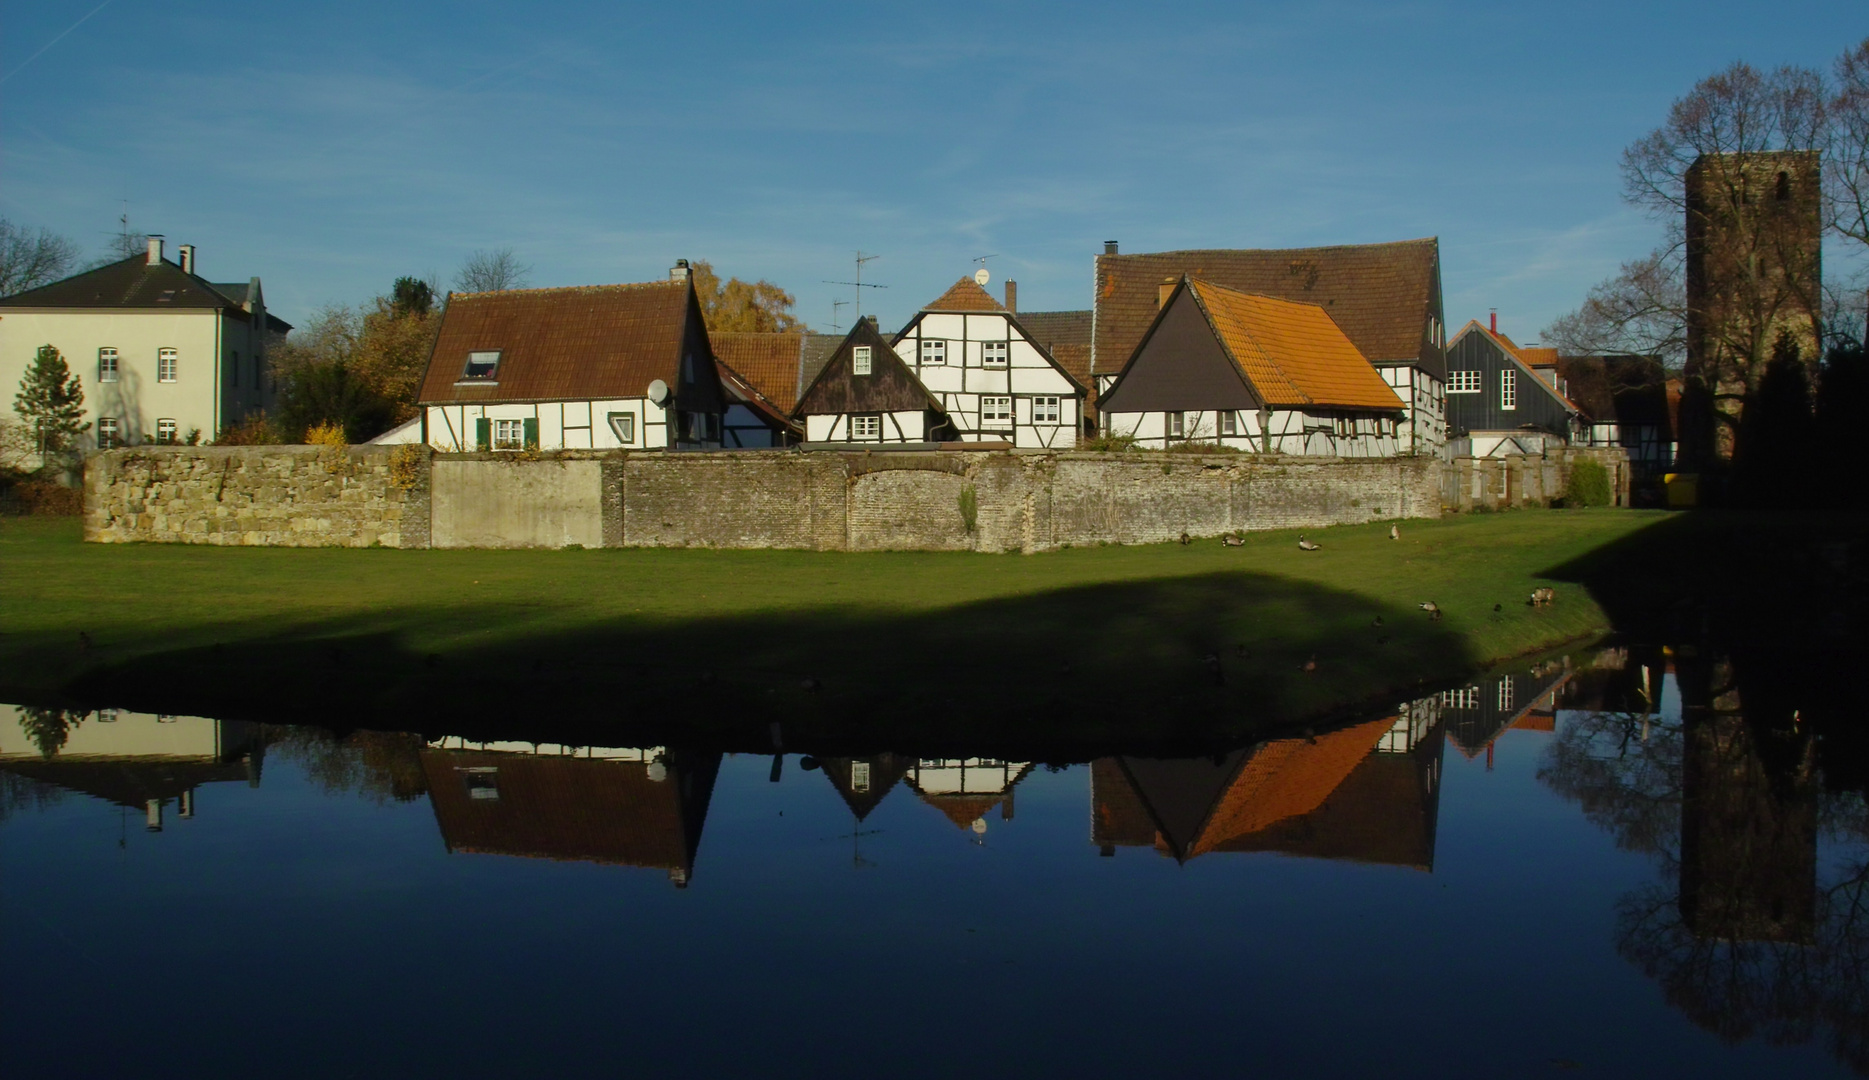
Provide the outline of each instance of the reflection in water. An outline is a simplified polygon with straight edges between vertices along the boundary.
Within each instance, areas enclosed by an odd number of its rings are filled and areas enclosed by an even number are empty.
[[[520,743],[471,743],[447,737],[420,751],[430,802],[447,849],[452,853],[478,853],[579,861],[663,869],[678,888],[688,886],[722,755],[653,749],[578,748]]]
[[[1663,880],[1624,896],[1618,906],[1617,950],[1662,987],[1671,1005],[1730,1043],[1757,1037],[1778,1045],[1808,1042],[1824,1028],[1835,1054],[1859,1072],[1869,1070],[1869,860],[1860,857],[1825,868],[1819,858],[1820,835],[1857,849],[1869,835],[1869,821],[1860,792],[1822,791],[1813,726],[1790,704],[1799,687],[1772,660],[1612,650],[1578,680],[1567,705],[1578,709],[1564,727],[1541,778],[1614,836],[1619,846],[1654,857]]]
[[[1623,895],[1616,907],[1615,949],[1661,987],[1674,1009],[1730,1042],[1803,1043],[1824,1032],[1840,1060],[1869,1072],[1869,857],[1826,864],[1819,842],[1869,851],[1869,810],[1858,793],[1825,790],[1813,727],[1795,707],[1797,686],[1764,661],[1613,647],[1589,655],[1516,667],[1397,706],[1389,715],[1196,757],[1166,758],[1115,752],[1087,763],[1089,838],[1102,857],[1141,847],[1180,864],[1211,855],[1269,854],[1435,871],[1444,745],[1491,770],[1500,738],[1512,730],[1550,733],[1538,778],[1612,835],[1618,847],[1650,857],[1662,872],[1658,883]],[[205,784],[240,781],[257,788],[268,753],[299,767],[316,786],[388,803],[427,799],[444,851],[658,869],[680,888],[692,880],[724,755],[696,747],[603,748],[361,731],[342,737],[310,729],[122,712],[0,708],[0,814],[49,802],[58,791],[87,794],[139,812],[152,831],[199,813],[196,792]],[[976,844],[1015,820],[1016,797],[1036,766],[1000,757],[803,756],[801,772],[821,771],[849,819],[852,865],[862,868],[879,809],[899,787],[914,797],[892,811],[896,826],[931,807]]]

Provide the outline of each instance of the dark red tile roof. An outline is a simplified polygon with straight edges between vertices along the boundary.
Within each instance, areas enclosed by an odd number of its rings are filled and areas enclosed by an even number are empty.
[[[789,414],[796,403],[799,383],[799,369],[805,335],[798,333],[735,333],[710,333],[710,341],[716,359],[744,378],[782,413]]]
[[[688,327],[691,290],[687,282],[654,282],[450,295],[420,397],[420,403],[571,400],[640,397],[652,381],[660,379],[673,388],[678,385],[682,347]],[[500,350],[497,385],[458,385],[469,352]]]
[[[970,277],[959,280],[940,297],[923,307],[923,311],[950,312],[1005,312],[1005,308]]]
[[[1203,279],[1232,290],[1315,304],[1323,308],[1371,363],[1413,362],[1441,378],[1446,373],[1443,353],[1429,342],[1429,319],[1439,314],[1438,239],[1432,238],[1391,243],[1294,249],[1214,249],[1097,257],[1095,361],[1099,374],[1121,371],[1156,316],[1162,282],[1187,276]]]

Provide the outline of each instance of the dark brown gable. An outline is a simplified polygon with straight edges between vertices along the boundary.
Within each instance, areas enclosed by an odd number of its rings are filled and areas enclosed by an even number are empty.
[[[1235,363],[1226,353],[1190,289],[1180,286],[1113,388],[1098,403],[1104,413],[1232,409],[1257,410],[1261,405]]]
[[[912,411],[926,409],[939,410],[939,405],[868,320],[861,320],[839,346],[801,397],[793,416]],[[854,347],[866,345],[871,349],[871,374],[855,375],[853,369]]]

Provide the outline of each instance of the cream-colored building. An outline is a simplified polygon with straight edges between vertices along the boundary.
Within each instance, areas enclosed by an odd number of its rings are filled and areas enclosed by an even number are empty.
[[[0,391],[6,399],[0,421],[21,422],[11,406],[24,375],[42,345],[54,345],[81,382],[89,430],[79,442],[81,449],[188,440],[197,431],[202,442],[273,405],[277,388],[265,355],[292,327],[266,312],[259,277],[240,283],[213,283],[196,274],[196,250],[187,244],[179,248],[179,263],[164,258],[162,237],[152,237],[147,252],[0,301]]]

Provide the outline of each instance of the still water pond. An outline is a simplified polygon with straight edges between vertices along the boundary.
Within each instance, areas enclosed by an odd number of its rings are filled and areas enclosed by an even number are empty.
[[[1801,719],[1748,719],[1721,666],[1617,648],[1495,674],[1343,727],[1180,760],[1112,754],[1075,764],[878,752],[865,758],[734,754],[684,747],[574,747],[386,733],[351,735],[201,718],[0,707],[0,903],[11,979],[0,1028],[6,1076],[904,1075],[1851,1076],[1869,1030],[1868,818],[1859,795],[1826,789]]]

